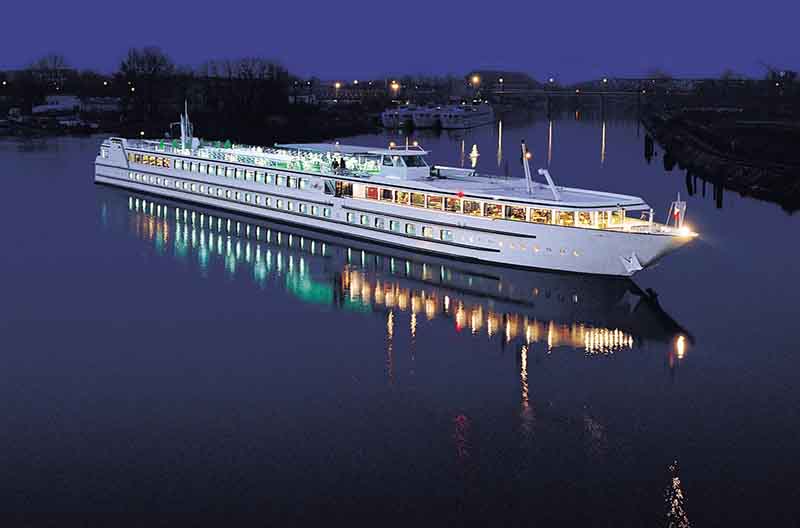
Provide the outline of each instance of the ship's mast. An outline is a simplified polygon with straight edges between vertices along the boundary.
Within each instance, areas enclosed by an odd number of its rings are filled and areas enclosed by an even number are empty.
[[[184,114],[181,115],[181,145],[184,149],[188,148],[192,148],[193,138],[193,128],[191,123],[189,119],[188,110],[188,103],[185,99],[185,109]]]

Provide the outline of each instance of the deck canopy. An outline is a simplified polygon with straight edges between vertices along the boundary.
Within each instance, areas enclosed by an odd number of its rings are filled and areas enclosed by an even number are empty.
[[[303,151],[319,153],[342,154],[347,155],[378,155],[401,156],[425,156],[429,152],[417,147],[401,148],[377,148],[362,146],[334,144],[332,143],[300,143],[298,144],[275,144],[277,148]]]

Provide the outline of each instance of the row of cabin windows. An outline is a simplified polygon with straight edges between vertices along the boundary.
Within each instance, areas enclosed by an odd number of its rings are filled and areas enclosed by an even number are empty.
[[[363,214],[358,214],[351,212],[346,212],[346,219],[348,223],[371,227],[378,229],[387,229],[392,232],[414,236],[418,236],[417,225],[412,223],[405,223],[391,219],[387,221],[381,217],[375,217],[371,224],[369,215]],[[445,241],[452,241],[454,238],[452,230],[439,229],[439,239]],[[435,238],[434,228],[427,226],[422,226],[420,233],[423,238]]]
[[[174,160],[174,169],[211,175],[261,183],[305,190],[309,187],[309,181],[305,178],[298,178],[294,176],[289,176],[276,173],[271,173],[238,167],[225,166],[185,160]]]
[[[331,209],[327,207],[320,208],[316,205],[310,205],[290,200],[277,199],[273,201],[271,197],[242,191],[234,191],[192,182],[187,182],[176,180],[174,184],[174,188],[184,191],[209,195],[247,203],[269,207],[274,203],[275,208],[291,211],[298,211],[304,214],[310,214],[314,216],[322,216],[328,219],[331,215]],[[133,172],[129,172],[129,179],[140,182],[166,186],[172,186],[170,179]]]
[[[325,192],[334,196],[361,198],[389,202],[397,204],[480,217],[567,226],[604,227],[623,224],[625,212],[621,209],[606,211],[566,211],[556,209],[506,205],[462,198],[404,191],[368,186],[363,184],[329,180],[325,183]]]

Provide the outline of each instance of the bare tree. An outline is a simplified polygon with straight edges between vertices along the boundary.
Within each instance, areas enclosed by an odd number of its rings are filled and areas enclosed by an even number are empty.
[[[173,73],[176,68],[170,58],[157,47],[146,47],[141,49],[130,49],[126,57],[121,63],[120,70],[126,77],[133,78],[142,77],[157,78],[167,76]]]
[[[40,58],[31,65],[31,68],[35,70],[48,71],[57,71],[66,69],[68,67],[67,62],[64,56],[56,53],[50,53]]]

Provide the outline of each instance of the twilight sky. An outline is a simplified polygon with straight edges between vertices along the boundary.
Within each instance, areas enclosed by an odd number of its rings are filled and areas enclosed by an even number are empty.
[[[551,75],[568,82],[604,76],[639,76],[656,67],[678,76],[716,76],[726,67],[756,77],[764,74],[761,60],[781,68],[800,70],[800,48],[795,44],[800,27],[800,1],[779,0],[741,1],[698,0],[646,1],[581,1],[423,2],[337,0],[324,2],[266,0],[252,3],[229,0],[102,2],[95,0],[33,2],[16,0],[2,7],[4,26],[0,34],[0,69],[20,69],[47,52],[61,52],[72,66],[109,72],[115,70],[128,47],[159,46],[179,64],[196,65],[208,59],[259,56],[277,59],[298,75],[347,80],[410,73],[462,75],[472,68],[493,68],[525,71],[540,79]]]

